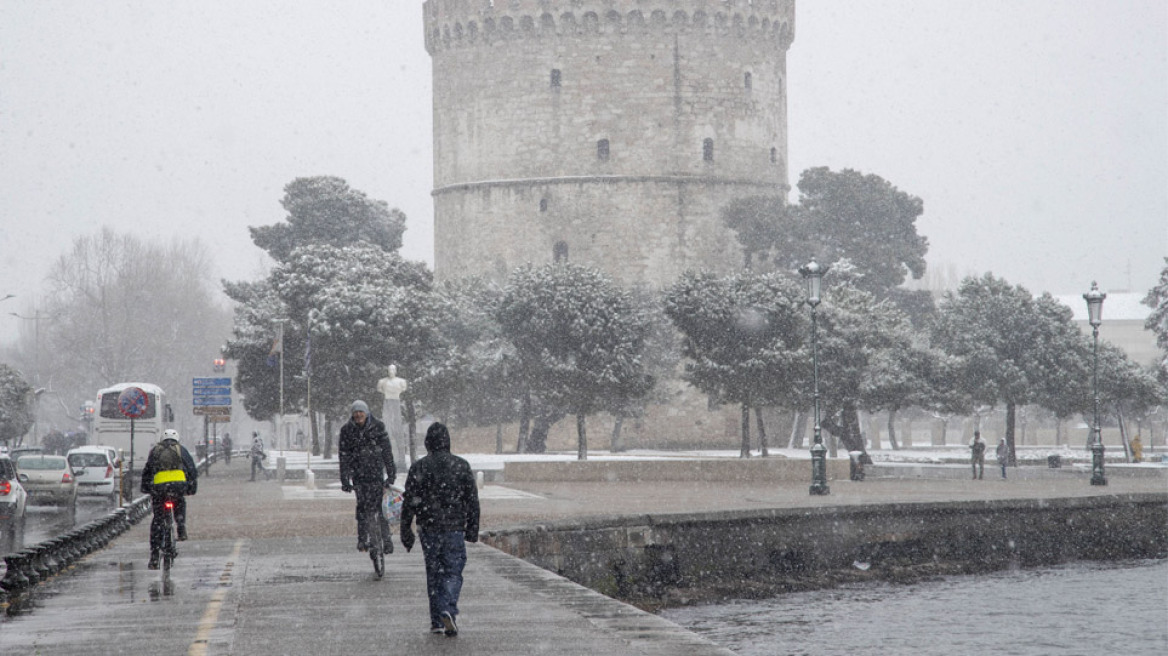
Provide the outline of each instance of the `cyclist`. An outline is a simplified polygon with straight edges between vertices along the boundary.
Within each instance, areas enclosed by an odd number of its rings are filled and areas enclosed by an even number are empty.
[[[351,406],[351,418],[340,430],[338,445],[341,485],[344,492],[356,491],[356,514],[358,533],[358,551],[366,551],[368,532],[371,527],[366,526],[366,519],[371,511],[378,511],[386,554],[392,552],[388,521],[380,511],[384,488],[392,484],[397,475],[387,431],[383,422],[371,415],[365,402],[357,399]]]
[[[194,461],[187,449],[180,444],[178,432],[173,429],[165,429],[162,434],[162,438],[151,450],[143,470],[141,486],[141,491],[152,496],[153,517],[150,528],[150,550],[149,569],[158,569],[165,525],[164,514],[164,503],[168,500],[174,501],[174,515],[177,528],[177,540],[182,541],[187,539],[185,520],[185,495],[196,495],[198,472]]]

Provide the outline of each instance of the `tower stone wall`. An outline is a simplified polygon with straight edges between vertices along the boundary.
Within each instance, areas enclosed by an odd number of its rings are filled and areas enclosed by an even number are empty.
[[[740,267],[741,253],[732,233],[721,224],[720,209],[735,197],[787,191],[786,54],[794,35],[794,0],[428,0],[424,6],[426,45],[433,64],[435,269],[441,279],[476,273],[501,277],[523,262],[544,263],[559,257],[600,268],[623,282],[665,286],[690,267],[727,271]]]

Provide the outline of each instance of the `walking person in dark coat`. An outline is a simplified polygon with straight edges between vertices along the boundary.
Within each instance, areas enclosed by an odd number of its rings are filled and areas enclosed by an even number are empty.
[[[996,448],[996,457],[1001,470],[1001,475],[1003,479],[1007,478],[1006,470],[1007,466],[1009,451],[1005,438],[1002,438]]]
[[[982,438],[979,431],[975,431],[973,439],[970,444],[971,452],[971,462],[973,470],[973,478],[975,480],[984,478],[985,453],[987,448],[987,444]]]
[[[340,430],[338,445],[341,485],[344,492],[356,491],[356,514],[358,533],[358,551],[366,551],[368,532],[371,527],[366,526],[367,517],[371,511],[380,511],[384,489],[395,481],[396,472],[387,431],[383,423],[371,415],[365,402],[357,399],[351,406],[351,418]],[[390,527],[384,513],[378,512],[386,554],[392,552]]]
[[[435,422],[429,426],[425,439],[426,455],[411,466],[406,480],[401,521],[401,540],[408,552],[415,542],[412,525],[416,518],[422,546],[426,570],[431,632],[454,636],[458,634],[458,602],[463,582],[462,572],[466,562],[466,542],[478,542],[480,510],[476,482],[467,461],[450,453],[450,436],[446,425]]]

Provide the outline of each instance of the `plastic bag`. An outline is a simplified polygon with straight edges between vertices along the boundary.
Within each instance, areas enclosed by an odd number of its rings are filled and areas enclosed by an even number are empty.
[[[383,512],[388,521],[393,522],[400,522],[402,510],[404,490],[392,484],[384,493],[382,507]]]

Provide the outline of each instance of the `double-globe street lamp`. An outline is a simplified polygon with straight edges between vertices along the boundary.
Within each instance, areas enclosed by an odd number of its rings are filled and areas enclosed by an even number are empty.
[[[1099,417],[1098,366],[1098,338],[1102,307],[1106,294],[1098,290],[1097,282],[1093,281],[1089,292],[1085,293],[1082,297],[1087,301],[1089,323],[1093,331],[1093,420],[1092,433],[1093,437],[1091,446],[1092,458],[1092,473],[1090,484],[1103,486],[1107,485],[1104,469],[1104,454]]]
[[[810,495],[827,495],[831,492],[826,479],[826,449],[822,440],[820,416],[820,400],[818,378],[817,307],[821,301],[822,278],[830,267],[818,264],[814,260],[799,269],[807,284],[807,304],[811,307],[812,330],[813,396],[814,417],[813,434],[813,443],[810,450],[812,463],[812,483],[810,487]]]

